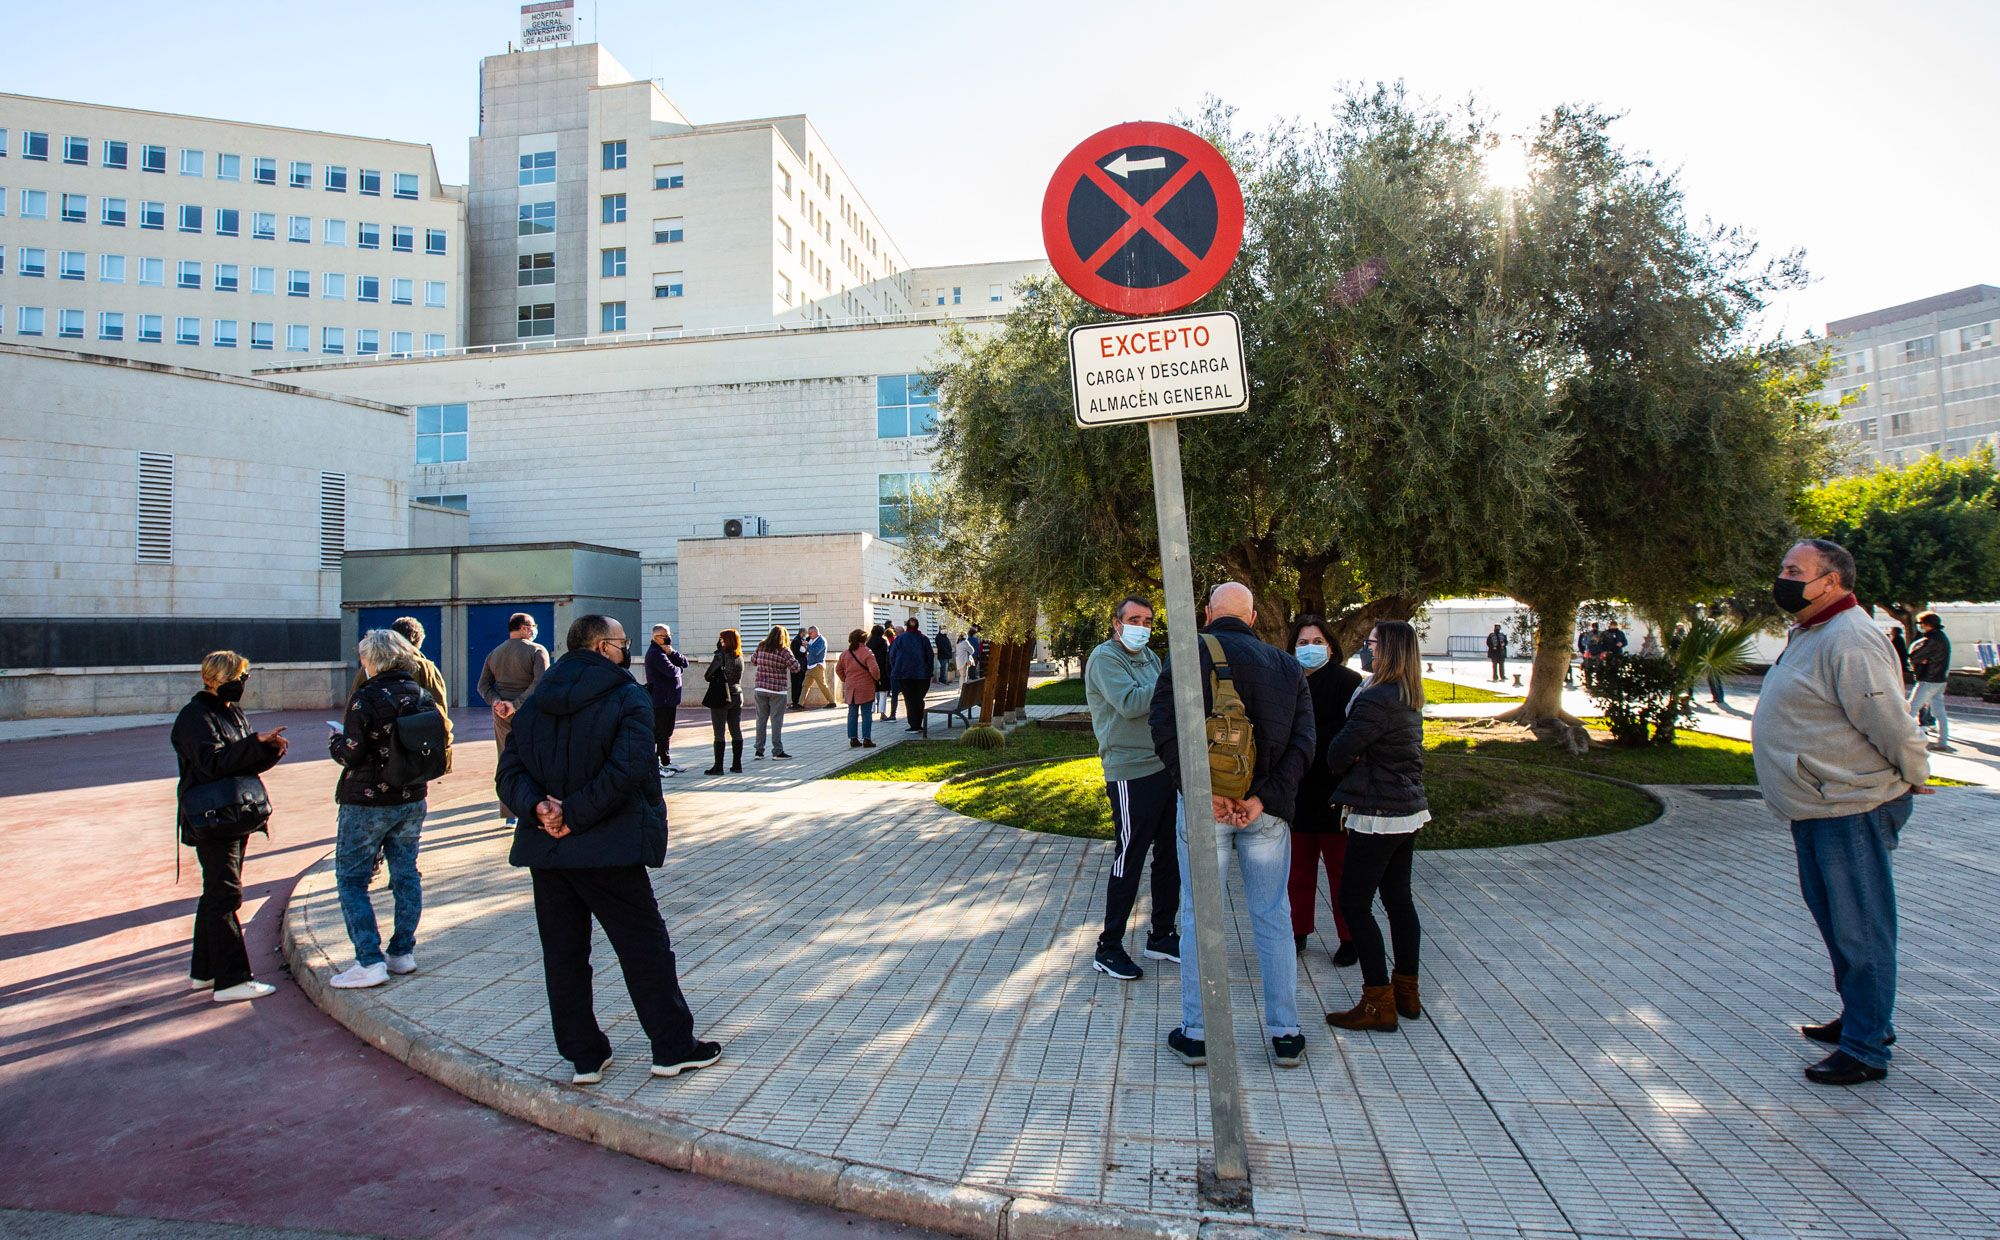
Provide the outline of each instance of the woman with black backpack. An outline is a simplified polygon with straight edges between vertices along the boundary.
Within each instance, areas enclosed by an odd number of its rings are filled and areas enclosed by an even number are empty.
[[[713,733],[714,764],[703,773],[716,776],[724,772],[724,740],[726,731],[731,747],[731,771],[740,774],[743,743],[741,728],[742,698],[740,684],[743,667],[739,632],[735,629],[725,629],[720,632],[716,646],[704,675],[708,686],[702,704],[709,709]]]
[[[434,701],[413,677],[419,652],[400,633],[387,629],[368,631],[358,644],[359,659],[367,678],[348,704],[342,728],[329,738],[329,756],[343,768],[337,786],[338,821],[334,872],[345,926],[356,955],[356,965],[330,978],[330,985],[344,989],[369,988],[416,969],[414,942],[422,904],[421,879],[416,865],[421,829],[427,812],[427,772],[412,765],[400,729],[418,727],[414,717],[426,715],[425,724],[438,715]],[[393,930],[385,954],[368,889],[379,860],[386,859],[395,909]]]
[[[248,835],[266,829],[271,807],[259,776],[282,759],[288,747],[281,728],[253,735],[240,705],[250,674],[249,661],[232,650],[209,653],[200,666],[204,686],[180,712],[170,734],[178,765],[177,822],[181,843],[195,848],[202,875],[202,890],[195,917],[189,985],[196,991],[211,990],[214,1002],[247,1001],[273,993],[275,986],[254,980],[237,913],[243,900],[241,874]]]

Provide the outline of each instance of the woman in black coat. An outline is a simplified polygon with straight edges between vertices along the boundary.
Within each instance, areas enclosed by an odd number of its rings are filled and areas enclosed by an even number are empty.
[[[1399,1016],[1414,1018],[1421,1014],[1418,987],[1419,922],[1411,890],[1414,837],[1430,816],[1423,784],[1422,661],[1414,628],[1404,621],[1380,621],[1368,640],[1375,653],[1374,671],[1350,701],[1345,725],[1327,744],[1324,759],[1329,775],[1337,781],[1332,800],[1344,808],[1343,824],[1349,835],[1336,903],[1354,939],[1363,976],[1362,1000],[1350,1011],[1326,1015],[1330,1026],[1352,1030],[1394,1030]],[[1388,917],[1394,956],[1394,978],[1390,977],[1382,936],[1371,909],[1378,893]]]
[[[1328,771],[1322,749],[1300,781],[1292,827],[1292,851],[1288,891],[1296,951],[1303,953],[1308,937],[1314,933],[1318,869],[1325,869],[1338,939],[1332,962],[1340,967],[1352,966],[1358,957],[1344,916],[1337,904],[1347,840],[1340,826],[1339,811],[1331,802],[1336,782]],[[1332,738],[1344,727],[1349,701],[1362,682],[1360,674],[1344,665],[1344,653],[1329,635],[1324,619],[1308,612],[1292,620],[1289,643],[1305,674],[1314,709],[1315,736]]]
[[[714,764],[703,773],[712,775],[723,774],[725,729],[732,747],[731,771],[740,773],[743,742],[741,728],[742,697],[740,688],[743,666],[738,630],[725,628],[719,635],[717,645],[704,675],[708,686],[702,704],[709,708],[713,733]]]
[[[275,986],[254,980],[237,913],[242,903],[242,870],[247,834],[210,842],[197,832],[187,813],[187,794],[199,786],[235,776],[256,776],[273,767],[285,754],[287,745],[282,728],[254,735],[239,704],[249,680],[249,661],[231,650],[208,654],[200,667],[204,686],[181,711],[170,733],[178,764],[177,822],[182,844],[194,847],[204,883],[195,916],[190,981],[193,991],[212,990],[214,1002],[246,1001],[272,993]]]
[[[895,719],[897,696],[889,677],[889,639],[886,627],[878,623],[872,627],[867,645],[874,657],[881,674],[878,684],[878,700],[881,704],[881,719],[885,721]]]

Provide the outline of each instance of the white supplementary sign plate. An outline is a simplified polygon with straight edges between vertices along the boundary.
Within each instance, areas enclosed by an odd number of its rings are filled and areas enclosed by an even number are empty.
[[[1079,426],[1090,427],[1247,410],[1248,384],[1239,319],[1231,311],[1128,320],[1079,326],[1069,332],[1074,417]]]

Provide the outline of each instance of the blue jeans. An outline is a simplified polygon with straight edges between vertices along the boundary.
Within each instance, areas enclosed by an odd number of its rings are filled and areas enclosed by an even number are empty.
[[[420,801],[406,805],[380,806],[339,805],[334,869],[345,927],[360,965],[382,964],[384,957],[375,912],[367,891],[379,857],[387,859],[394,902],[394,927],[387,951],[390,956],[411,955],[421,911],[421,882],[416,860],[428,803]]]
[[[1925,707],[1929,708],[1935,721],[1938,735],[1938,745],[1949,745],[1949,725],[1945,707],[1944,694],[1947,685],[1943,682],[1919,682],[1911,688],[1908,706],[1911,715],[1916,718]]]
[[[874,702],[860,703],[850,701],[848,705],[847,722],[847,734],[850,740],[872,740]]]
[[[1229,857],[1232,850],[1238,858],[1245,898],[1248,904],[1263,991],[1265,1031],[1267,1038],[1300,1034],[1297,1009],[1297,963],[1292,934],[1288,887],[1291,847],[1290,826],[1282,819],[1265,812],[1241,830],[1216,824],[1218,866],[1226,893]],[[1188,838],[1183,802],[1176,797],[1176,853],[1182,876],[1178,918],[1181,954],[1180,973],[1183,1031],[1189,1039],[1205,1039],[1198,961]]]
[[[1841,1050],[1870,1067],[1886,1067],[1891,1056],[1886,1040],[1892,1035],[1896,977],[1897,915],[1890,853],[1911,813],[1912,799],[1908,793],[1864,814],[1792,821],[1802,893],[1830,955],[1836,989],[1843,1001]]]

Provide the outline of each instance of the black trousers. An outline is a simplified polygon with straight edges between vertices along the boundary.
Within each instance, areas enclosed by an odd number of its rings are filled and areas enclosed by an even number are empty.
[[[1364,985],[1379,986],[1389,984],[1383,937],[1371,909],[1378,891],[1389,922],[1395,972],[1415,976],[1418,972],[1421,927],[1411,893],[1411,877],[1415,831],[1391,835],[1350,831],[1338,900],[1358,952]]]
[[[906,722],[911,728],[922,728],[926,724],[925,707],[926,696],[930,682],[926,676],[912,679],[903,679],[898,681],[898,686],[905,704]]]
[[[1152,935],[1165,935],[1175,932],[1180,890],[1174,816],[1176,790],[1172,774],[1164,770],[1137,779],[1106,782],[1114,828],[1114,859],[1107,882],[1105,922],[1098,947],[1121,945],[1140,884],[1141,869],[1151,851]]]
[[[241,838],[231,841],[197,845],[195,849],[202,876],[202,893],[197,904],[189,977],[199,980],[213,980],[218,991],[249,981],[253,976],[237,913],[242,903],[241,872],[247,840]]]
[[[1505,665],[1506,661],[1504,656],[1490,658],[1492,666],[1493,679],[1497,681],[1505,679]]]
[[[644,867],[638,864],[617,867],[531,870],[536,921],[544,954],[545,979],[558,1053],[579,1069],[596,1069],[611,1052],[611,1044],[595,1019],[590,958],[592,917],[602,926],[617,958],[638,1017],[651,1042],[653,1063],[671,1063],[685,1056],[693,1047],[693,1018],[679,985],[670,940]]]
[[[790,674],[790,691],[789,706],[794,707],[799,707],[805,676],[803,668],[801,670]]]
[[[654,731],[657,760],[663,764],[669,763],[672,736],[676,725],[677,708],[654,706]]]
[[[739,767],[743,744],[741,728],[741,705],[723,707],[709,707],[710,712],[715,758],[714,766],[723,766],[725,729],[732,743],[734,761]]]

